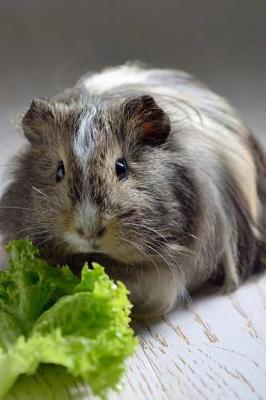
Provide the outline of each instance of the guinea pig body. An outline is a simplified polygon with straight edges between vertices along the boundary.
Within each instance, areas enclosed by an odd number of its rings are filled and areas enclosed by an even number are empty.
[[[76,86],[47,101],[34,101],[21,122],[30,144],[18,158],[12,181],[2,197],[0,207],[0,229],[5,242],[11,238],[29,237],[38,245],[46,258],[56,263],[68,262],[77,267],[87,258],[101,262],[112,276],[125,282],[130,290],[136,314],[148,317],[164,314],[190,293],[210,280],[220,280],[226,291],[234,289],[263,257],[266,237],[266,161],[262,150],[227,102],[208,90],[189,75],[180,71],[147,69],[136,65],[126,65],[83,77]]]

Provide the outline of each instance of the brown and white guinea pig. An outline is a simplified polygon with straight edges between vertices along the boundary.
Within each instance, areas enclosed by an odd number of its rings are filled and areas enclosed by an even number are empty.
[[[22,126],[29,143],[23,154],[19,155],[12,179],[0,202],[0,230],[5,242],[12,238],[29,237],[41,250],[43,256],[55,263],[69,262],[73,268],[79,268],[84,259],[100,261],[114,278],[124,281],[130,290],[136,314],[148,317],[163,314],[170,310],[189,293],[211,280],[221,280],[225,291],[235,288],[262,258],[266,237],[266,160],[257,142],[226,101],[216,95],[183,71],[148,69],[135,64],[128,64],[83,77],[76,86],[51,99],[33,101],[22,122]]]

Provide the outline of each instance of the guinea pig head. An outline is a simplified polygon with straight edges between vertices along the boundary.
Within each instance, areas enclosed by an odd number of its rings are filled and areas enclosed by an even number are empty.
[[[31,226],[30,236],[36,244],[45,249],[49,256],[56,259],[56,254],[100,253],[119,261],[132,264],[147,260],[153,255],[161,252],[162,248],[179,232],[172,220],[177,221],[180,215],[180,230],[182,222],[180,205],[176,201],[176,192],[172,183],[177,181],[175,162],[167,141],[171,133],[169,118],[150,96],[142,95],[130,99],[105,102],[92,100],[90,105],[75,104],[67,105],[58,102],[34,101],[23,119],[23,129],[31,145],[25,161],[28,178],[27,184],[31,191],[32,211],[28,213],[27,223]]]

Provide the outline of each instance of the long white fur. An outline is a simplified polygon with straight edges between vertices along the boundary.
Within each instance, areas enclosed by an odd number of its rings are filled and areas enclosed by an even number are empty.
[[[91,136],[88,131],[92,126],[92,122],[96,114],[96,107],[92,107],[86,114],[82,119],[77,133],[74,139],[73,144],[73,150],[76,157],[80,165],[85,172],[88,162],[89,156],[93,151],[93,142],[87,143]]]

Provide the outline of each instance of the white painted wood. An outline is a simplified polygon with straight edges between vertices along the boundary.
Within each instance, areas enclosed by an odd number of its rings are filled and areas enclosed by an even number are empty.
[[[178,309],[162,319],[149,325],[136,324],[135,328],[139,338],[139,345],[134,357],[127,361],[127,372],[124,377],[122,390],[117,394],[113,393],[109,395],[110,400],[256,400],[266,400],[266,274],[254,277],[240,287],[235,293],[228,295],[199,295],[193,298],[192,304],[184,309]],[[89,387],[82,382],[75,380],[61,368],[43,365],[35,376],[24,376],[20,378],[6,398],[6,400],[85,400],[92,399]],[[16,136],[12,136],[12,141],[5,140],[5,144],[0,145],[1,160],[3,165],[17,146]]]

